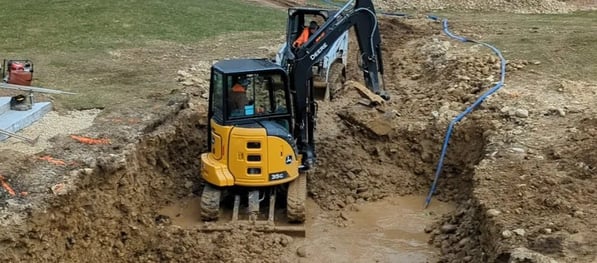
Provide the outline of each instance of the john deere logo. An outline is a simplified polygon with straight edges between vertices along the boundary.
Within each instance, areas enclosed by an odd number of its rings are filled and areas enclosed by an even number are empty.
[[[317,57],[318,56],[322,53],[324,49],[328,47],[328,44],[326,43],[322,43],[324,44],[311,55],[310,54],[310,58],[311,60],[315,60]]]
[[[292,163],[292,156],[290,155],[288,155],[285,160],[285,162],[288,166],[289,165]]]

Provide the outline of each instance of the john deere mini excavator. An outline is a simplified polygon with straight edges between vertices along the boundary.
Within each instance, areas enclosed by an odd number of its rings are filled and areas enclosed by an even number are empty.
[[[213,221],[220,218],[220,204],[233,203],[231,219],[235,222],[248,222],[254,225],[268,226],[261,229],[286,232],[285,227],[274,224],[274,216],[276,212],[276,201],[285,205],[288,221],[302,223],[305,219],[305,209],[307,174],[314,167],[316,158],[314,133],[317,107],[314,97],[312,68],[330,48],[332,44],[348,30],[354,27],[360,50],[360,60],[366,86],[384,99],[389,99],[382,86],[383,73],[381,55],[381,40],[375,11],[371,0],[350,1],[326,20],[304,45],[294,51],[288,48],[284,66],[265,59],[243,59],[223,60],[214,64],[211,69],[210,92],[208,116],[208,152],[201,154],[201,176],[205,182],[201,197],[201,216],[203,221]],[[270,204],[260,205],[266,199]]]

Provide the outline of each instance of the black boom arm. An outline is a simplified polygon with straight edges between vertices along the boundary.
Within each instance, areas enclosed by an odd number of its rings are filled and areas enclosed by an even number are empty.
[[[290,64],[289,74],[291,85],[291,90],[294,94],[295,122],[294,133],[298,140],[299,152],[303,154],[303,164],[306,170],[315,162],[315,156],[313,135],[315,124],[315,113],[316,109],[313,94],[311,79],[312,73],[311,69],[327,52],[333,43],[345,32],[354,26],[355,31],[359,46],[361,67],[363,71],[365,83],[368,88],[385,99],[389,99],[383,88],[383,70],[381,56],[381,39],[375,11],[371,0],[356,0],[354,7],[350,8],[353,1],[349,2],[323,24],[296,53],[294,59]]]

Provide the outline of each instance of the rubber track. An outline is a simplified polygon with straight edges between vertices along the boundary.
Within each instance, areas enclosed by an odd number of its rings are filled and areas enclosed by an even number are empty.
[[[206,183],[204,186],[203,192],[201,198],[201,202],[200,207],[202,220],[206,221],[217,220],[219,216],[220,201],[221,195],[221,191]]]
[[[290,222],[300,223],[304,222],[306,217],[305,210],[305,205],[307,194],[307,174],[300,174],[298,178],[293,181],[289,184],[287,196],[287,216]]]

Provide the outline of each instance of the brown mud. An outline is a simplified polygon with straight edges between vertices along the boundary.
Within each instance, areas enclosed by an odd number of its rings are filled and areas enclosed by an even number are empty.
[[[437,260],[440,251],[428,243],[429,235],[424,232],[425,226],[432,223],[442,215],[452,211],[454,206],[448,203],[436,202],[427,209],[423,209],[422,202],[425,196],[393,196],[379,201],[352,205],[349,210],[343,212],[342,217],[346,223],[345,227],[334,224],[336,215],[320,208],[312,199],[307,201],[307,222],[305,226],[308,235],[304,238],[295,237],[292,247],[305,252],[304,258],[322,262],[369,262],[373,261],[384,262],[428,262]],[[168,217],[172,224],[187,229],[197,228],[201,226],[199,205],[200,197],[193,197],[183,199],[161,209],[159,214]],[[298,259],[298,255],[290,253],[282,257],[290,261]]]
[[[454,209],[450,203],[436,202],[427,209],[423,209],[422,202],[424,196],[392,196],[379,201],[364,203],[351,206],[350,210],[343,212],[342,218],[348,222],[346,227],[333,226],[329,219],[330,214],[322,210],[315,204],[309,205],[311,216],[306,228],[311,234],[303,242],[309,258],[316,259],[322,262],[433,262],[437,260],[440,251],[428,243],[429,237],[424,230],[425,226],[435,221],[441,215],[449,212]]]

